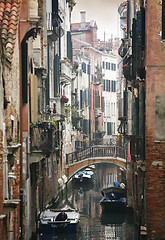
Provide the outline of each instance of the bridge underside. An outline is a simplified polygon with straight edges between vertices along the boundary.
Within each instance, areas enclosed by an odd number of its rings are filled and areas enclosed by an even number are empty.
[[[67,166],[66,165],[65,173],[69,181],[78,171],[82,170],[87,167],[94,164],[105,163],[113,164],[118,166],[119,167],[124,168],[122,169],[126,170],[126,160],[124,159],[119,158],[105,157],[99,157],[95,158],[90,158],[83,160],[79,162],[75,162]]]

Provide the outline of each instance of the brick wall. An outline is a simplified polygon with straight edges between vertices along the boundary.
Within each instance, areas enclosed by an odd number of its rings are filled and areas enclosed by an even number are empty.
[[[163,96],[165,95],[165,83],[164,79],[165,73],[165,56],[164,52],[165,50],[165,44],[161,40],[162,13],[162,8],[161,1],[156,1],[152,0],[147,2],[146,15],[146,146],[145,144],[146,150],[146,205],[147,227],[148,239],[165,239],[165,201],[164,203],[165,195],[165,141],[162,141],[156,137],[156,96],[160,95]],[[160,105],[159,111],[162,111],[161,118],[164,118],[163,125],[165,121],[165,117],[163,114],[163,106]],[[153,16],[158,16],[154,19]]]

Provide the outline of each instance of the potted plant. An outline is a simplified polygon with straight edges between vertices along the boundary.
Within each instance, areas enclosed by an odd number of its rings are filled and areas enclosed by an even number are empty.
[[[66,103],[70,100],[64,95],[62,95],[61,100],[62,102]]]

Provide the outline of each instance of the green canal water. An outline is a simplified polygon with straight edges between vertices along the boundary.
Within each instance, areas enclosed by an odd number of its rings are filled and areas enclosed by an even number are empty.
[[[101,192],[102,188],[106,187],[112,184],[116,180],[125,181],[125,174],[122,169],[120,169],[113,165],[107,164],[99,164],[95,166],[94,170],[95,174],[95,178],[92,184],[86,183],[76,184],[71,182],[68,193],[63,194],[63,199],[62,203],[68,203],[78,209],[81,215],[80,220],[80,228],[78,233],[73,234],[69,234],[61,233],[58,235],[47,235],[38,237],[41,240],[51,240],[55,239],[64,240],[111,240],[139,240],[138,232],[138,228],[134,222],[134,217],[132,212],[120,213],[108,213],[102,214],[101,207],[99,203],[102,197]]]

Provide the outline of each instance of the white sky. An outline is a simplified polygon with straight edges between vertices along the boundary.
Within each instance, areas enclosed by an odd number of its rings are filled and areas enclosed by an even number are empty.
[[[81,20],[80,15],[80,11],[86,11],[86,21],[89,22],[87,21],[95,20],[98,27],[98,37],[102,40],[104,40],[104,31],[105,33],[105,40],[107,40],[111,38],[111,34],[113,34],[113,37],[119,37],[120,35],[119,20],[118,8],[120,4],[121,3],[125,1],[123,0],[74,0],[76,1],[76,5],[73,9],[72,14],[72,23],[80,22]]]

